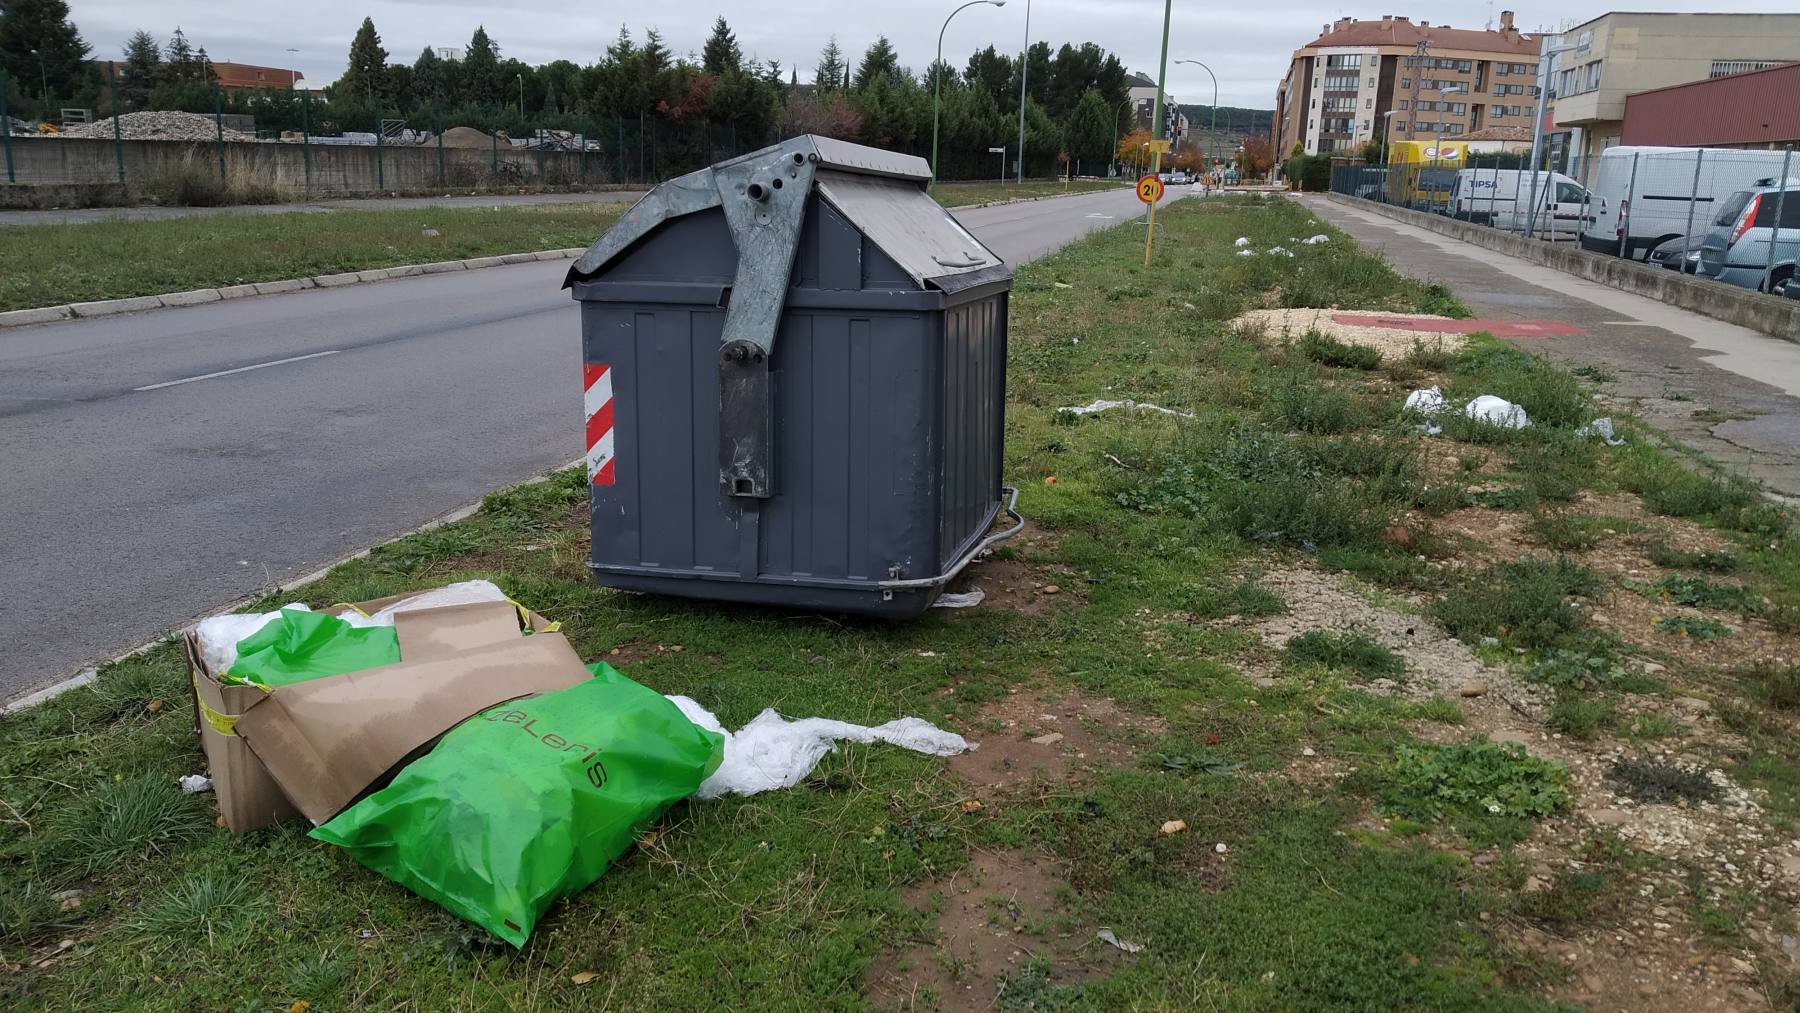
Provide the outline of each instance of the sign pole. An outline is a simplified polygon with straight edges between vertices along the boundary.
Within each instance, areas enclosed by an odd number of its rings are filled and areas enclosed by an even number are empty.
[[[1161,155],[1168,145],[1164,137],[1165,113],[1163,107],[1164,88],[1166,76],[1169,29],[1172,10],[1172,0],[1165,0],[1165,10],[1155,105],[1152,114],[1155,130],[1154,137],[1158,143],[1154,145],[1151,174],[1157,181],[1155,197],[1161,198],[1160,167]],[[1144,265],[1148,266],[1151,261],[1155,223],[1156,200],[1152,200],[1148,208]]]

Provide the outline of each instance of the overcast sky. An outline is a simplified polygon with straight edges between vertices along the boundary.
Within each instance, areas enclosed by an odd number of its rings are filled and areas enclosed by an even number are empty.
[[[117,56],[130,33],[141,27],[163,40],[177,26],[215,59],[299,69],[312,87],[323,87],[343,72],[350,40],[364,16],[372,17],[391,58],[411,63],[423,47],[461,46],[483,24],[508,55],[538,65],[561,57],[584,64],[597,60],[624,22],[640,39],[644,28],[656,27],[675,54],[698,53],[716,15],[727,17],[745,53],[799,67],[802,82],[809,80],[819,50],[833,31],[853,62],[880,33],[893,40],[903,64],[921,72],[933,58],[941,14],[953,10],[958,0],[784,0],[714,0],[710,3],[619,5],[569,0],[313,0],[283,5],[233,0],[71,0],[74,19],[98,57]],[[1373,20],[1389,12],[1454,26],[1480,28],[1510,4],[1481,0],[1381,1],[1364,5],[1283,0],[1258,3],[1177,1],[1170,36],[1168,89],[1182,101],[1209,104],[1213,86],[1204,71],[1176,59],[1200,59],[1217,74],[1220,104],[1268,109],[1291,51],[1317,35],[1322,24],[1344,15]],[[1052,43],[1092,41],[1118,54],[1129,69],[1156,75],[1163,5],[1155,0],[1032,0],[1030,38]],[[974,50],[990,45],[1017,54],[1025,37],[1026,0],[1007,0],[1005,8],[973,7],[958,14],[944,38],[946,56],[959,68]],[[1555,3],[1517,4],[1517,24],[1525,31],[1569,26],[1617,8],[1589,0],[1561,0]],[[1791,12],[1792,0],[1630,0],[1621,7],[1637,11]]]

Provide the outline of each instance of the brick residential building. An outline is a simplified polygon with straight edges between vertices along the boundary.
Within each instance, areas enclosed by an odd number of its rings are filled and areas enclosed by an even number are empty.
[[[1446,139],[1493,127],[1530,127],[1535,109],[1540,38],[1518,31],[1511,11],[1502,11],[1497,29],[1461,29],[1395,16],[1366,21],[1346,17],[1324,27],[1321,35],[1293,53],[1287,74],[1278,86],[1272,140],[1278,157],[1285,157],[1298,145],[1308,154],[1354,151],[1371,140],[1431,140],[1440,128]]]
[[[209,65],[221,88],[228,90],[254,90],[259,89],[296,90],[304,78],[300,71],[295,70],[210,60]],[[117,73],[121,81],[129,72],[123,61],[94,61],[104,79],[109,71]]]

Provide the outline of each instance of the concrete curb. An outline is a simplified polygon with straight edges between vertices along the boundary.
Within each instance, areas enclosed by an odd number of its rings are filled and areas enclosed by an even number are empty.
[[[1084,191],[1015,198],[1005,200],[956,206],[945,208],[949,211],[980,209],[1005,206],[1015,204],[1092,195],[1094,194],[1110,192],[1110,189],[1090,189]],[[1130,189],[1130,186],[1122,185],[1114,189]]]
[[[1702,278],[1688,276],[1656,266],[1525,238],[1490,227],[1333,193],[1325,195],[1330,202],[1376,214],[1630,293],[1642,296],[1787,341],[1800,343],[1800,303]]]
[[[460,260],[280,280],[135,297],[0,312],[0,329],[52,323],[77,318],[93,318],[165,308],[179,308],[244,297],[295,292],[316,288],[331,288],[417,276],[487,268],[542,261],[577,259],[587,248],[563,249],[500,255]]]

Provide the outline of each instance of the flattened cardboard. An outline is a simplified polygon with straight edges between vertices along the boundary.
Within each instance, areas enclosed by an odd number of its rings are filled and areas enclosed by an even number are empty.
[[[301,816],[239,736],[219,732],[199,710],[203,706],[228,721],[265,696],[254,687],[221,684],[205,673],[195,636],[189,635],[185,643],[196,696],[195,714],[207,766],[213,780],[215,797],[226,826],[235,832],[256,829]]]
[[[406,662],[426,661],[450,656],[482,646],[519,639],[521,632],[518,609],[508,601],[464,604],[397,613],[394,617],[396,635],[401,657]]]
[[[219,729],[200,712],[203,706],[229,726],[252,706],[263,701],[267,694],[253,687],[219,683],[203,664],[196,636],[191,631],[185,639],[191,678],[195,693],[195,716],[221,816],[227,828],[235,832],[255,830],[301,816],[242,737]],[[434,622],[422,618],[431,614],[461,609],[480,610],[478,626],[488,643],[500,635],[498,617],[506,616],[507,639],[520,639],[520,614],[511,603],[481,603],[397,614],[396,631],[406,658],[409,640],[415,640],[411,649],[432,652],[435,645],[450,645],[453,635],[430,629]],[[408,592],[354,604],[355,608],[369,615],[419,593]],[[524,621],[535,634],[548,630],[552,623],[534,612],[525,612]]]
[[[236,725],[237,732],[301,814],[318,825],[336,815],[397,764],[463,720],[487,708],[519,697],[565,689],[591,677],[577,654],[560,633],[538,633],[426,661],[410,661],[280,687],[246,709]]]

